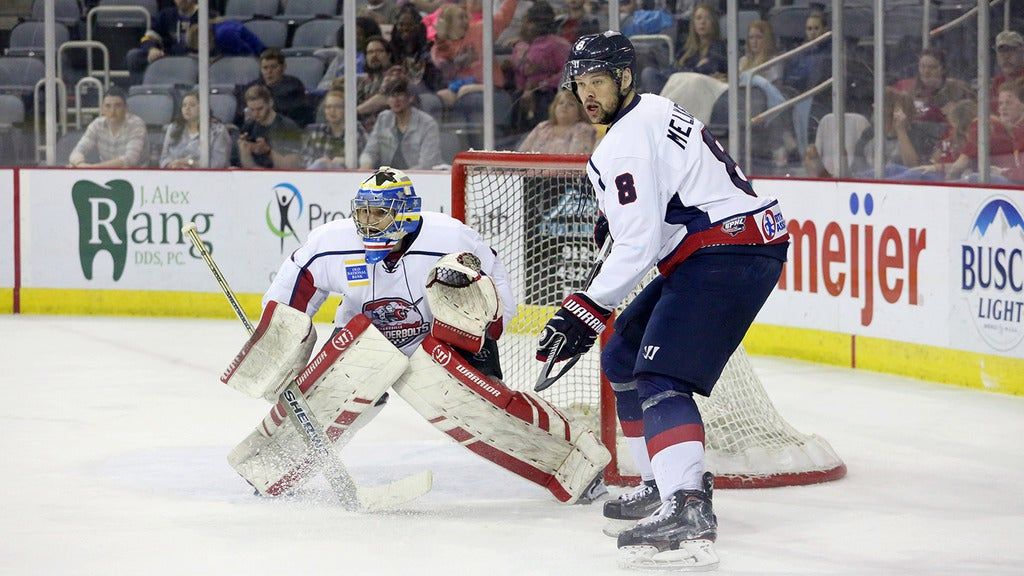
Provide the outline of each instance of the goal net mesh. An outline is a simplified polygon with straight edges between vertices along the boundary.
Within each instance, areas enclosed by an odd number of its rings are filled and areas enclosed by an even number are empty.
[[[518,303],[515,317],[498,343],[505,382],[512,389],[532,390],[542,366],[535,358],[536,339],[565,296],[581,289],[598,253],[592,235],[597,209],[596,197],[585,172],[585,157],[500,153],[467,153],[457,158],[453,173],[453,214],[475,229],[496,252],[508,270],[510,284]],[[730,359],[710,398],[696,396],[705,425],[707,465],[716,475],[719,487],[762,487],[814,483],[843,477],[846,468],[829,444],[820,437],[799,433],[782,418],[767,395],[741,346]],[[583,356],[574,368],[540,395],[574,416],[588,422],[614,454],[606,478],[618,484],[635,482],[636,471],[616,421],[613,396],[602,381],[599,366],[600,349],[596,347]],[[625,306],[656,273],[654,269],[619,309]]]

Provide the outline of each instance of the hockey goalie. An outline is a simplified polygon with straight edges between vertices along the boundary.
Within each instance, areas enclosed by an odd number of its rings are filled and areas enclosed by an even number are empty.
[[[283,263],[264,299],[264,311],[257,329],[221,378],[225,383],[248,394],[273,400],[294,379],[326,436],[338,449],[385,406],[390,387],[437,429],[476,454],[550,491],[560,503],[586,502],[604,491],[601,476],[611,457],[592,430],[563,413],[536,394],[509,390],[503,383],[496,341],[515,310],[505,271],[496,255],[471,228],[441,213],[422,212],[410,178],[400,171],[382,166],[364,182],[352,203],[352,218],[330,222],[313,230],[305,243]],[[281,404],[277,404],[256,428],[229,456],[230,465],[262,495],[277,496],[295,489],[315,472],[315,460]],[[310,319],[330,292],[343,296],[335,317],[335,333],[309,361],[316,336]]]

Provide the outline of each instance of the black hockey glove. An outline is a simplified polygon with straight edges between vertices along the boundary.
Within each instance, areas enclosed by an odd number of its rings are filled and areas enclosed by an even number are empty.
[[[561,307],[548,322],[540,338],[536,354],[537,360],[546,361],[554,352],[556,361],[563,361],[588,351],[595,343],[597,335],[603,331],[611,314],[609,310],[591,300],[585,293],[577,292],[566,298]]]
[[[605,241],[609,234],[609,226],[607,217],[603,213],[599,213],[598,217],[595,223],[594,228],[593,235],[595,243],[599,249],[603,247]]]

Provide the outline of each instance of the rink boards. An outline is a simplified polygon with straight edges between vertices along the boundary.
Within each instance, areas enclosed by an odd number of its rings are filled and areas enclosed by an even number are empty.
[[[787,270],[745,342],[751,352],[788,356],[1024,395],[1024,193],[1020,189],[862,182],[764,179],[755,182],[759,194],[778,197],[793,241]],[[0,172],[0,312],[228,317],[231,313],[204,263],[193,254],[179,230],[182,224],[194,221],[251,317],[259,314],[259,298],[280,264],[319,223],[348,216],[350,199],[364,175],[360,172],[286,172],[23,169]],[[426,210],[449,211],[450,175],[442,172],[412,173]],[[335,305],[328,301],[317,320],[330,321]],[[775,234],[781,219],[760,223]]]

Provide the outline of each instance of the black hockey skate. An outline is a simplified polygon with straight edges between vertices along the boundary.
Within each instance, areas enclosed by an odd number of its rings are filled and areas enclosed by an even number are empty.
[[[626,530],[635,526],[638,520],[645,518],[655,512],[661,504],[660,495],[654,479],[643,482],[633,490],[620,495],[617,499],[605,502],[603,511],[604,517],[608,520],[603,530],[604,534],[614,537]]]
[[[684,570],[714,570],[718,564],[718,558],[713,545],[717,535],[717,520],[712,507],[713,475],[707,471],[703,477],[703,490],[679,490],[672,494],[653,515],[639,521],[635,527],[618,535],[618,546],[620,554],[620,565],[625,568],[640,569]]]

